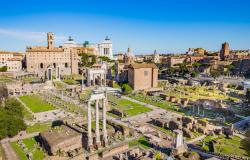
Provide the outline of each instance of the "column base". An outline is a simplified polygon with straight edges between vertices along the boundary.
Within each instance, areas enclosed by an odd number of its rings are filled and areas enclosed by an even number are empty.
[[[108,145],[107,141],[103,141],[103,143],[102,141],[103,147],[107,147]]]
[[[96,149],[102,148],[101,147],[101,142],[97,142],[96,145]]]
[[[93,149],[93,145],[89,145],[88,147],[88,151],[91,152],[93,152],[94,148]]]

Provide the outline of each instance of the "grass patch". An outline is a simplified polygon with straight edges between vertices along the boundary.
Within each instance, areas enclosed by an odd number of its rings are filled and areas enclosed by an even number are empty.
[[[25,77],[21,79],[23,81],[28,83],[36,81],[40,81],[42,80],[38,77]]]
[[[1,158],[4,159],[2,157],[4,156],[4,152],[1,144],[0,147],[0,160]]]
[[[36,113],[38,112],[42,112],[46,111],[53,110],[56,108],[42,100],[40,96],[34,94],[32,95],[27,95],[19,97],[21,101],[23,101],[26,105],[28,107],[32,110],[32,112]]]
[[[35,139],[36,138],[30,138],[28,139],[24,139],[23,142],[29,151],[30,152],[33,154],[33,159],[38,160],[43,160],[45,155],[43,151],[42,151],[37,142]],[[11,145],[16,152],[20,159],[23,160],[27,160],[27,159],[26,155],[24,151],[19,145],[17,142],[11,142]]]
[[[139,138],[140,139],[134,140],[129,142],[129,147],[138,146],[139,146],[145,149],[150,149],[151,148],[149,143],[147,139],[143,136]]]
[[[122,118],[110,112],[105,113],[109,116],[113,117],[114,118]]]
[[[12,81],[11,77],[6,76],[2,75],[1,77],[0,75],[0,83],[3,82],[4,83],[13,82],[13,79]]]
[[[179,107],[170,102],[164,101],[160,98],[158,97],[145,96],[141,94],[138,94],[134,95],[130,95],[129,97],[142,102],[149,104],[154,105],[163,109],[172,111],[177,112],[178,112],[179,108]]]
[[[215,152],[220,153],[229,154],[233,154],[241,156],[247,156],[247,153],[245,149],[244,150],[242,145],[241,147],[241,140],[239,137],[235,136],[231,137],[233,138],[228,138],[224,137],[220,139],[217,140],[218,143],[215,146]]]
[[[87,114],[86,110],[83,109],[83,108],[71,103],[65,101],[60,98],[55,96],[51,94],[49,94],[50,98],[48,99],[47,100],[47,101],[53,103],[51,102],[59,101],[60,101],[60,102],[65,104],[65,106],[61,105],[57,103],[54,103],[55,106],[57,106],[57,108],[60,108],[68,112],[75,113],[81,113],[82,116],[86,116]],[[42,95],[41,96],[45,99],[45,98],[47,98]]]
[[[163,128],[158,126],[152,125],[153,127],[163,132],[164,133],[173,137],[175,136],[175,133],[170,130]]]
[[[219,135],[221,136],[208,136],[200,142],[197,144],[200,146],[205,150],[209,151],[209,142],[213,141],[212,140],[216,141],[215,145],[214,146],[214,152],[219,153],[225,154],[229,154],[241,156],[247,156],[247,152],[246,151],[241,144],[241,138],[234,136],[230,138],[227,138],[223,135]]]
[[[37,132],[41,132],[49,130],[51,127],[51,123],[37,123],[31,126],[27,126],[26,132],[29,133]]]
[[[223,93],[223,92],[219,90],[214,86],[199,86],[201,85],[196,86],[178,85],[170,91],[165,92],[166,95],[169,96],[174,96],[180,98],[186,98],[195,101],[199,99],[208,99],[229,100],[238,101],[238,99],[227,95]],[[173,86],[169,86],[170,88]]]
[[[22,106],[23,107],[22,112],[25,120],[33,120],[34,118],[32,114],[24,107]]]
[[[79,84],[79,82],[73,79],[66,79],[68,80],[63,80],[63,82],[69,85],[74,85]]]
[[[60,81],[55,81],[54,83],[56,88],[59,90],[65,90],[66,89],[66,85]]]
[[[152,109],[149,108],[134,102],[124,99],[116,97],[112,95],[108,95],[109,102],[110,101],[113,103],[108,103],[112,105],[112,108],[116,108],[123,111],[125,113],[129,116],[133,116],[139,114],[151,111]]]
[[[18,157],[22,160],[27,160],[27,159],[26,155],[22,149],[17,143],[18,142],[12,142],[10,143],[15,152],[17,153]]]

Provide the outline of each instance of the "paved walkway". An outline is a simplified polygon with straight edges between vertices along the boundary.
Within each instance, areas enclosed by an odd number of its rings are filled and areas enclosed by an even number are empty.
[[[191,140],[187,141],[187,144],[191,144],[204,139],[206,136],[207,135],[203,135],[198,137],[197,137]]]
[[[10,143],[3,143],[2,146],[3,149],[7,160],[20,160],[16,153],[11,146]]]
[[[8,137],[0,141],[1,144],[5,144],[6,143],[20,140],[34,137],[39,135],[39,132],[35,132],[27,134],[26,131],[21,131],[19,134],[11,138],[8,138]]]

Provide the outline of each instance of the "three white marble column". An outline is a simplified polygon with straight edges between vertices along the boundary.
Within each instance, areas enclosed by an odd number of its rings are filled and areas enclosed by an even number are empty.
[[[96,109],[95,115],[95,119],[96,127],[95,131],[96,137],[96,144],[98,148],[101,144],[100,137],[99,118],[99,99],[97,99],[96,101],[95,99],[95,111]],[[91,113],[91,101],[89,101],[88,104],[88,145],[90,149],[93,145],[92,130],[91,124],[92,126]],[[106,99],[104,98],[105,99],[100,99],[103,103],[102,106],[103,110],[102,114],[103,120],[103,145],[106,146],[107,144],[107,137],[106,120]]]

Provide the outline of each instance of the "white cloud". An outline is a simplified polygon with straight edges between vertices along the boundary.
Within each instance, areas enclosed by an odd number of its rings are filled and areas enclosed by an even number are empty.
[[[3,36],[7,36],[13,38],[25,40],[31,40],[37,42],[46,42],[47,38],[47,33],[45,32],[32,32],[16,30],[12,30],[0,28],[0,37],[1,35]],[[62,41],[66,41],[68,37],[60,35],[56,36],[55,34],[55,41],[59,42]]]

